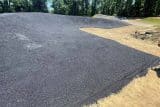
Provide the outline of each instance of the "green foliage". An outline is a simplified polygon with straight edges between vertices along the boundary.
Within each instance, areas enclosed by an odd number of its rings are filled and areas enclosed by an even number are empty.
[[[144,16],[148,16],[146,17],[150,16],[153,16],[155,13],[155,9],[156,1],[158,0],[145,0],[144,5]]]
[[[153,16],[160,15],[160,0],[0,0],[0,12],[48,12],[47,5],[47,1],[52,2],[53,13],[57,14],[72,15],[80,15],[91,16],[98,13],[102,14],[111,15],[123,16],[130,17],[139,17],[143,16],[144,17],[149,16]]]
[[[53,6],[52,6],[54,9],[54,13],[64,14],[73,15],[93,15],[98,13],[110,15],[114,15],[132,17],[149,16],[159,15],[160,13],[160,0],[53,0]]]
[[[5,12],[3,11],[7,12],[11,12],[12,8],[11,10],[11,0],[0,0],[0,4],[2,12]]]
[[[0,12],[29,12],[33,11],[42,12],[46,12],[48,11],[47,8],[46,4],[47,0],[0,0]]]
[[[13,5],[12,4],[14,11],[19,12],[23,12],[21,11],[27,12],[31,11],[32,5],[31,6],[31,1],[25,0],[14,0],[12,1]]]
[[[76,15],[89,15],[90,11],[90,7],[89,0],[53,0],[52,4],[53,10],[54,8],[53,13],[60,14]]]
[[[39,12],[48,12],[46,4],[47,0],[31,0],[32,4],[32,11]]]
[[[142,14],[142,1],[140,0],[135,0],[134,9],[134,16],[138,16],[136,17],[141,16],[142,16],[141,12]]]
[[[146,18],[145,18],[142,20],[141,21],[152,24],[156,25],[160,25],[160,18],[150,17]]]
[[[160,15],[160,0],[157,0],[155,9],[156,15]]]

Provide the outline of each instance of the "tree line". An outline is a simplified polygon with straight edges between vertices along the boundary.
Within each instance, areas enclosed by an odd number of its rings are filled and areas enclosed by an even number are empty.
[[[92,15],[100,13],[100,14],[113,15],[131,17],[140,17],[151,16],[155,16],[160,15],[160,0],[53,0],[52,7],[54,8],[53,12],[58,14],[81,15],[87,15],[92,16]]]
[[[139,17],[156,16],[160,15],[160,0],[50,0],[51,3],[52,1],[52,9],[53,7],[52,13],[58,14],[71,15],[91,16],[92,16],[95,14],[115,15],[119,16],[134,17]],[[47,5],[47,0],[0,0],[0,12],[48,12]]]
[[[48,12],[47,6],[46,4],[47,0],[0,0],[0,13],[9,12]]]

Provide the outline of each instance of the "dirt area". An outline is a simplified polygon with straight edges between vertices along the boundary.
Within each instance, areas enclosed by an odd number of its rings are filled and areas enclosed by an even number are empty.
[[[134,38],[131,36],[128,35],[131,34],[135,32],[136,28],[133,26],[126,26],[128,27],[116,28],[112,29],[108,29],[92,28],[83,28],[80,30],[84,31],[97,35],[101,37],[103,37],[109,39],[114,40],[120,43],[136,49],[142,51],[156,56],[160,56],[160,48],[156,45],[155,45],[149,41],[145,41]]]
[[[132,81],[118,93],[113,94],[110,96],[99,100],[94,104],[88,105],[85,107],[146,107],[159,107],[160,103],[160,77],[159,79],[160,73],[160,67],[158,66],[153,70],[149,69],[147,75],[143,77],[138,77],[136,78]],[[122,44],[127,46],[144,52],[150,54],[160,57],[160,48],[158,45],[158,43],[160,35],[160,30],[157,26],[150,24],[143,23],[138,20],[127,20],[127,22],[131,24],[131,25],[123,27],[110,29],[92,28],[82,28],[81,30],[98,36],[116,41]]]
[[[131,19],[121,18],[122,21],[130,24],[130,26],[124,27],[119,28],[119,29],[114,29],[112,30],[117,32],[117,30],[118,30],[118,34],[120,33],[123,37],[123,35],[132,36],[137,39],[144,40],[142,41],[148,42],[152,42],[150,43],[156,45],[160,47],[160,17],[147,17],[149,18],[144,18],[138,19],[140,18],[135,19]],[[98,14],[93,17],[94,18],[100,18],[109,20],[113,19],[116,20],[120,20],[120,19],[114,16],[109,16]],[[112,34],[112,32],[109,33]]]
[[[159,107],[160,103],[160,78],[158,78],[157,74],[153,70],[149,70],[147,75],[145,77],[137,78],[134,80],[127,86],[122,89],[120,93],[111,95],[111,96],[106,98],[100,99],[96,104],[85,106],[88,107]]]
[[[159,36],[160,38],[160,32],[155,30],[156,31],[150,30],[146,31],[142,31],[144,32],[140,31],[142,32],[138,31],[137,31],[133,34],[131,34],[134,38],[139,39],[146,41],[150,41],[154,44],[159,46],[160,48],[160,41]]]
[[[131,24],[131,25],[118,28],[109,29],[95,28],[81,28],[81,30],[98,36],[109,39],[116,41],[120,43],[136,49],[142,51],[156,56],[160,56],[160,47],[158,46],[159,36],[159,30],[153,25],[140,22],[139,21],[127,20],[128,23]],[[144,37],[145,35],[145,39]],[[143,33],[145,34],[142,34]],[[149,36],[146,36],[147,35]]]
[[[133,33],[131,34],[134,38],[143,40],[144,41],[149,41],[153,44],[158,45],[160,48],[160,25],[159,27],[160,23],[160,17],[148,17],[150,18],[138,19],[134,20],[130,20],[127,22],[133,25],[138,26],[140,26],[144,28],[140,30],[138,29]]]

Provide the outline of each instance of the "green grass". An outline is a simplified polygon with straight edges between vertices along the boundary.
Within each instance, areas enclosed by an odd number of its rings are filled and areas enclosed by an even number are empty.
[[[160,27],[160,16],[159,18],[153,17],[150,17],[142,19],[143,22],[152,24],[157,25],[159,25]]]
[[[141,20],[142,22],[154,25],[156,28],[156,30],[160,31],[160,17],[147,17],[149,18],[145,18]]]

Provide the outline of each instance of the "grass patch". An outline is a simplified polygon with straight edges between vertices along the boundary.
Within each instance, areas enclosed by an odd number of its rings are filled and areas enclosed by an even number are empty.
[[[146,23],[152,24],[156,25],[160,27],[160,17],[147,17],[149,18],[145,18],[140,21],[142,21]]]

